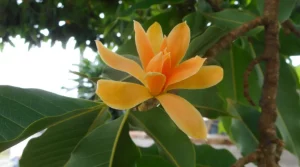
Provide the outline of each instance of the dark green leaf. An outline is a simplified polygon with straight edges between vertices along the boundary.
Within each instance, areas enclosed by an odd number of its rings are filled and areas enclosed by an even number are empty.
[[[202,55],[214,44],[224,35],[228,32],[228,29],[222,29],[218,27],[214,26],[210,26],[212,27],[208,27],[205,32],[198,36],[193,39],[190,44],[184,59],[187,59],[193,57],[197,55]]]
[[[102,126],[98,127],[91,132],[85,137],[83,138],[71,154],[71,158],[65,166],[68,167],[81,167],[85,166],[87,167],[91,166],[112,167],[131,167],[135,164],[135,160],[139,158],[140,154],[137,147],[134,144],[130,138],[129,133],[129,127],[126,122],[128,113],[109,123]]]
[[[242,155],[246,155],[254,151],[257,147],[259,142],[258,139],[258,123],[260,114],[255,108],[238,103],[231,100],[228,100],[228,109],[231,113],[237,117],[237,119],[231,119],[225,118],[225,120],[223,123],[224,127],[231,138],[236,144],[238,148],[240,148]]]
[[[183,20],[185,20],[190,28],[191,32],[191,37],[192,39],[196,36],[203,32],[206,27],[206,20],[200,12],[196,12],[192,13],[184,17]]]
[[[231,29],[235,29],[235,28],[239,27],[245,23],[255,19],[257,16],[249,12],[235,9],[226,9],[216,13],[203,13],[204,16],[214,24],[218,26],[219,27],[223,27]],[[253,35],[263,30],[263,27],[261,26],[252,30],[247,33],[249,35]]]
[[[197,166],[217,167],[229,167],[235,163],[236,161],[236,159],[228,150],[224,149],[216,149],[212,147],[209,145],[201,145],[199,146],[195,146],[196,154],[196,158]]]
[[[152,155],[151,156],[159,155],[159,151],[157,145],[155,144],[151,145],[153,146],[147,147],[140,147],[141,154],[144,156]]]
[[[285,55],[299,55],[300,53],[300,38],[298,37],[293,33],[286,34],[283,30],[281,30],[279,35],[280,45],[280,53],[284,54]],[[262,41],[261,44],[263,44]]]
[[[41,167],[39,166],[59,167],[64,166],[69,159],[72,151],[78,143],[88,132],[97,127],[102,125],[111,117],[106,107],[99,109],[93,110],[71,118],[61,123],[59,123],[47,129],[47,130],[42,136],[30,140],[21,156],[20,165],[24,167]]]
[[[155,4],[170,3],[179,3],[183,1],[184,0],[150,0],[152,1],[146,0],[142,0],[138,2],[131,6],[127,11],[123,12],[120,16],[126,16],[131,14],[137,9],[145,9],[149,8],[153,5]]]
[[[163,157],[157,156],[142,156],[138,161],[137,159],[136,166],[134,167],[175,167],[172,164],[162,158]]]
[[[91,107],[99,108],[99,103],[95,103],[90,101],[85,100],[68,98],[44,91],[36,89],[24,89],[8,86],[0,86],[0,111],[1,115],[0,120],[1,124],[0,125],[0,152],[19,142],[33,134],[34,134],[58,122],[81,113],[88,111],[92,109]]]
[[[243,82],[244,74],[249,64],[253,60],[253,56],[251,50],[252,47],[249,43],[245,48],[237,46],[237,44],[233,44],[230,49],[222,52],[217,58],[224,70],[224,78],[217,86],[220,90],[221,94],[224,99],[229,98],[245,104],[249,103],[244,96],[244,91]],[[260,91],[261,89],[259,76],[260,71],[255,68],[249,77],[249,89],[250,95],[253,101],[258,104],[260,97]]]
[[[298,83],[298,79],[294,75],[294,69],[282,59],[281,60],[280,67],[278,95],[277,96],[278,117],[276,124],[280,132],[284,142],[286,148],[294,154],[300,159],[300,136],[298,132],[300,127],[299,121],[300,115],[300,108],[299,95],[297,92]]]
[[[231,114],[226,112],[226,104],[222,98],[218,95],[218,91],[215,86],[211,88],[199,90],[179,90],[178,94],[182,97],[186,99],[196,107],[201,113],[204,117],[207,117],[213,119],[217,118],[219,116],[228,116]]]
[[[187,135],[180,131],[177,127],[169,117],[162,109],[158,108],[154,108],[146,112],[131,112],[129,116],[130,122],[134,125],[144,129],[147,134],[155,141],[156,145],[160,148],[162,152],[169,161],[177,167],[195,167],[195,157],[193,145]],[[184,156],[181,154],[184,153]]]

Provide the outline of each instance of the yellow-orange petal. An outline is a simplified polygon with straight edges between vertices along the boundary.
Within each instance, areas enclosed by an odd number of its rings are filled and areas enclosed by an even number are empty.
[[[164,54],[163,57],[163,63],[162,72],[167,78],[171,72],[171,59],[169,51],[168,53]]]
[[[162,51],[162,52],[166,49],[167,45],[167,38],[168,37],[164,36],[162,43],[160,47],[160,51]]]
[[[151,98],[153,98],[152,97],[147,88],[141,85],[132,83],[121,82],[109,80],[99,80],[97,83],[97,88],[96,93],[104,103],[113,108],[121,110],[128,109],[129,109]]]
[[[155,55],[152,48],[149,40],[148,37],[140,23],[139,23],[136,21],[134,21],[135,41],[136,45],[136,46],[141,62],[144,69],[146,69],[147,66],[150,61]]]
[[[178,82],[182,81],[194,75],[199,71],[203,64],[206,59],[207,58],[201,58],[200,56],[196,56],[194,57],[189,59],[180,64],[176,67],[173,69],[172,73],[168,79],[166,87],[167,87],[172,84],[174,84]],[[172,60],[172,57],[171,58]]]
[[[153,96],[155,96],[161,93],[164,87],[166,80],[165,74],[164,76],[163,74],[156,72],[148,72],[145,79],[150,92]]]
[[[184,56],[188,48],[190,40],[190,30],[186,22],[184,22],[177,25],[172,29],[167,38],[167,46],[168,52],[170,52],[171,53],[172,67],[176,66],[182,59]]]
[[[210,87],[215,85],[220,82],[223,78],[223,68],[222,68],[218,66],[210,65],[212,66],[203,66],[195,75],[191,76],[191,77],[179,82],[168,86],[167,89],[167,90],[178,89],[202,89]]]
[[[207,131],[205,123],[199,111],[191,104],[186,100],[182,98],[179,96],[172,94],[166,93],[156,97],[159,101],[167,113],[170,117],[181,130],[193,138],[200,139],[206,139],[207,137]]]
[[[163,34],[162,29],[159,23],[155,22],[148,28],[147,33],[147,35],[150,42],[152,48],[155,55],[159,53],[160,51],[161,45],[163,41]]]
[[[145,73],[139,64],[138,64],[134,61],[119,55],[106,48],[100,41],[96,41],[96,45],[101,58],[106,64],[112,68],[125,72],[131,75],[143,83],[144,83],[144,79]]]
[[[159,53],[151,59],[151,60],[148,64],[146,70],[146,72],[159,72],[161,73],[163,66],[163,56],[161,51],[160,53]]]

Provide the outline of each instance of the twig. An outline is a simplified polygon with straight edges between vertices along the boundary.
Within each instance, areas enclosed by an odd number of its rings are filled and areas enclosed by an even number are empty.
[[[239,27],[233,30],[223,37],[215,44],[209,49],[206,52],[204,56],[205,57],[212,57],[216,56],[217,53],[228,46],[229,44],[240,36],[251,30],[260,25],[262,25],[263,21],[264,20],[260,17],[259,17],[255,19],[242,25]]]
[[[259,155],[259,151],[256,151],[248,155],[237,160],[235,164],[232,165],[232,167],[244,167],[244,165],[248,164],[248,163],[257,161]]]
[[[286,21],[282,23],[283,28],[288,30],[293,33],[298,37],[300,38],[300,31],[296,29],[292,22],[290,20],[286,20]]]
[[[209,3],[213,10],[213,11],[218,12],[222,10],[218,3],[213,2],[213,0],[206,0],[207,2],[208,3]]]
[[[249,90],[249,84],[248,79],[256,64],[260,63],[263,59],[263,58],[261,55],[260,57],[256,57],[248,66],[244,74],[244,80],[243,84],[244,90],[244,95],[245,97],[252,106],[256,106],[250,95]]]
[[[266,62],[266,68],[264,77],[264,81],[262,93],[260,101],[260,106],[262,110],[261,115],[259,121],[260,143],[260,147],[264,156],[264,159],[258,161],[258,167],[277,167],[279,166],[276,160],[276,149],[277,145],[276,141],[278,140],[276,133],[275,122],[277,117],[276,108],[276,99],[278,86],[279,72],[279,39],[278,41],[279,27],[277,18],[278,16],[279,0],[265,0],[264,8],[264,12],[265,38],[265,49],[263,55],[264,59]]]

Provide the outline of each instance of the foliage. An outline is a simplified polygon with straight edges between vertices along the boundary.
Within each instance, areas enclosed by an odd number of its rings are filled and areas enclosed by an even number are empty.
[[[79,76],[78,82],[79,97],[92,100],[72,99],[36,89],[24,89],[8,86],[0,86],[0,150],[3,151],[36,133],[46,129],[41,136],[31,140],[27,146],[20,161],[20,165],[24,167],[47,166],[55,167],[66,166],[148,167],[153,166],[174,167],[231,166],[236,160],[228,151],[215,149],[207,145],[196,146],[173,122],[161,107],[153,107],[150,111],[140,112],[129,110],[112,119],[108,106],[100,101],[95,94],[97,79],[108,78],[115,80],[136,82],[133,78],[122,72],[117,71],[109,67],[97,56],[94,62],[84,59],[79,66],[79,71],[74,73]],[[96,38],[107,44],[110,49],[118,45],[117,53],[138,62],[134,40],[133,25],[132,20],[138,20],[147,29],[155,20],[163,26],[164,34],[168,34],[173,26],[185,20],[191,29],[191,42],[185,58],[202,55],[230,31],[257,17],[262,15],[263,4],[261,0],[230,0],[218,1],[223,11],[215,12],[205,0],[152,0],[106,0],[102,1],[92,0],[47,0],[24,0],[19,5],[16,1],[6,0],[0,0],[0,49],[8,43],[12,43],[9,38],[19,35],[27,41],[30,47],[34,45],[39,46],[42,41],[51,40],[53,44],[60,40],[64,47],[70,37],[74,37],[77,45],[83,52],[86,47],[90,47],[96,52],[96,46],[93,42]],[[207,118],[220,120],[227,134],[244,156],[254,151],[259,143],[259,136],[258,121],[262,110],[257,106],[250,106],[244,95],[243,78],[248,65],[254,59],[263,53],[265,31],[263,26],[259,26],[241,36],[206,63],[214,64],[224,67],[224,80],[219,84],[206,90],[180,90],[176,92],[191,103]],[[300,38],[294,33],[280,26],[280,74],[277,101],[277,111],[278,117],[276,122],[277,132],[285,144],[285,148],[300,160],[300,136],[298,132],[300,128],[298,121],[300,117],[299,88],[299,66],[296,71],[286,60],[293,55],[300,55]],[[300,23],[299,10],[300,6],[298,0],[280,0],[279,23],[289,20],[297,28]],[[264,79],[263,72],[266,68],[264,63],[258,63],[252,72],[249,79],[250,96],[255,104],[259,103]],[[134,144],[128,133],[133,129],[144,130],[156,143],[150,148],[142,148]],[[40,32],[44,29],[49,29],[49,36]],[[60,21],[65,21],[64,25],[58,26]],[[104,14],[104,18],[99,17],[100,12]]]

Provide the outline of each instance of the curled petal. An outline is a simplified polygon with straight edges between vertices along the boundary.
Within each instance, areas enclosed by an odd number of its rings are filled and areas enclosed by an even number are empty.
[[[148,64],[146,70],[146,72],[159,72],[161,73],[163,66],[163,56],[161,51],[160,53],[159,53],[151,59],[151,60]]]
[[[150,61],[155,55],[154,53],[151,45],[147,35],[144,30],[140,23],[134,21],[135,39],[136,46],[141,62],[144,69],[146,69],[147,66]]]
[[[101,58],[106,64],[112,68],[125,72],[133,76],[139,80],[143,83],[144,83],[144,78],[145,74],[143,70],[140,66],[139,64],[138,64],[134,61],[119,55],[106,48],[100,41],[96,41],[97,48]]]
[[[186,79],[177,83],[168,86],[167,90],[178,89],[202,89],[211,87],[215,85],[220,82],[223,78],[223,68],[222,68],[218,66],[210,65],[212,66],[204,66],[194,75],[189,78]]]
[[[190,30],[186,22],[183,22],[174,27],[171,31],[167,38],[167,46],[168,52],[170,52],[171,53],[172,67],[176,66],[182,59],[184,56],[188,48],[190,40]]]
[[[149,27],[147,31],[147,35],[149,40],[154,53],[154,54],[158,54],[163,41],[163,34],[162,29],[159,23],[156,22],[154,23]]]
[[[163,74],[156,72],[148,72],[146,76],[146,82],[151,94],[154,96],[155,96],[161,93],[165,84],[166,80],[165,74],[164,76]]]
[[[196,56],[180,64],[176,67],[174,69],[170,77],[167,82],[167,87],[172,84],[174,84],[178,82],[182,81],[194,75],[199,71],[206,59],[198,56]],[[172,60],[172,57],[171,58]]]
[[[180,129],[188,135],[194,138],[199,139],[206,139],[207,135],[207,131],[205,123],[200,113],[194,106],[184,99],[179,96],[172,94],[167,93],[156,97],[170,117]]]
[[[153,98],[152,97],[147,88],[141,85],[132,83],[121,82],[109,80],[99,80],[97,83],[97,88],[96,93],[101,99],[101,100],[109,106],[116,109],[122,110],[131,108],[151,98]]]

